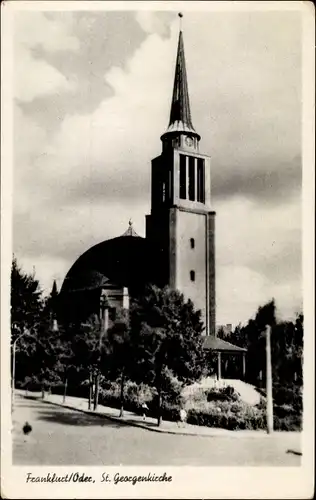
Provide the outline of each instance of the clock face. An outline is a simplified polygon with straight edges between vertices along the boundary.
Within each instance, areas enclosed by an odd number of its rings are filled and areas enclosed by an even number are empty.
[[[193,142],[193,139],[192,138],[188,136],[187,138],[186,136],[185,142],[187,146],[192,146]]]

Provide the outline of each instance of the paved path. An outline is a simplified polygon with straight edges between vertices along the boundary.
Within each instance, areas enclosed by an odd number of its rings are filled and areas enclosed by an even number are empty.
[[[68,396],[64,405],[63,401],[63,397],[59,395],[47,395],[46,393],[44,403],[52,403],[70,409],[76,409],[92,415],[102,415],[119,422],[124,422],[130,425],[144,428],[156,432],[160,432],[172,434],[180,434],[196,436],[221,437],[226,436],[232,438],[239,438],[243,437],[252,438],[270,438],[264,430],[237,430],[233,431],[225,429],[187,424],[183,425],[176,422],[168,421],[163,421],[160,427],[157,426],[157,419],[149,417],[148,416],[144,422],[141,414],[138,415],[132,412],[124,411],[124,418],[119,418],[119,409],[99,405],[97,412],[88,410],[88,400],[81,398]],[[274,437],[279,436],[286,436],[289,442],[300,443],[300,433],[296,432],[274,432]],[[29,397],[34,397],[42,400],[41,393],[29,393]],[[24,391],[17,391],[22,396],[26,395]]]
[[[291,449],[298,449],[301,435],[293,433],[277,433],[272,436],[259,436],[255,439],[245,436],[237,440],[229,434],[213,437],[177,435],[153,432],[132,425],[127,421],[109,419],[104,415],[93,415],[65,408],[33,398],[29,399],[17,394],[13,419],[14,425],[13,438],[13,464],[28,465],[172,465],[216,465],[220,466],[239,465],[279,465],[283,466],[300,465],[300,457],[287,451]],[[27,420],[34,428],[28,437],[23,436],[22,427]]]

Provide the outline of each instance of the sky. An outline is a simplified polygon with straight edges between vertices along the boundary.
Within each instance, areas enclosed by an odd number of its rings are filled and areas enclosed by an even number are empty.
[[[14,37],[13,212],[13,251],[24,271],[35,272],[45,293],[49,293],[55,278],[59,289],[67,272],[76,259],[94,244],[121,235],[127,228],[130,217],[137,233],[145,237],[145,214],[150,213],[150,161],[161,152],[160,136],[168,126],[179,25],[176,11],[131,11],[120,11],[14,12]],[[184,11],[183,32],[193,126],[201,136],[200,151],[211,156],[212,204],[216,214],[216,283],[218,324],[245,322],[255,314],[257,307],[274,297],[280,318],[292,318],[302,307],[301,236],[301,13],[293,11],[188,12]]]

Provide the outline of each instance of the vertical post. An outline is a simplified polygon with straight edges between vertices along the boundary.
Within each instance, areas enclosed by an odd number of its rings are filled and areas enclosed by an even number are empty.
[[[12,366],[12,403],[11,401],[12,408],[12,412],[14,407],[15,389],[15,367],[16,349],[16,341],[14,341],[13,343],[13,347]]]
[[[218,360],[217,358],[218,364],[218,380],[222,379],[221,378],[221,352],[218,352]]]
[[[64,387],[63,403],[63,405],[66,401],[67,387],[67,385],[68,381],[67,376],[68,375],[66,375]]]
[[[194,197],[195,201],[200,201],[198,195],[198,184],[199,180],[198,175],[198,162],[197,158],[194,158],[194,176],[195,180],[194,189],[195,187]]]
[[[273,432],[273,405],[272,384],[272,375],[271,352],[271,326],[266,324],[266,383],[267,405],[267,431],[269,434]]]
[[[96,411],[98,406],[99,387],[99,377],[100,379],[99,367],[95,378],[95,385],[94,402],[94,411]]]
[[[243,352],[243,379],[245,380],[246,364],[246,354],[247,353]]]
[[[92,373],[90,368],[89,373],[89,395],[88,406],[88,410],[91,410],[92,394]]]
[[[108,327],[108,308],[107,303],[104,308],[103,319],[103,321],[101,321],[101,325],[99,341],[99,350],[100,358],[99,362],[101,359],[101,352],[102,340],[103,334],[107,331]],[[94,411],[96,411],[98,406],[99,392],[100,370],[100,366],[97,367],[97,372],[95,382],[94,406]]]

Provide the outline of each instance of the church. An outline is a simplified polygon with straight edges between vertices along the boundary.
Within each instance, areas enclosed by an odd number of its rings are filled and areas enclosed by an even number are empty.
[[[149,282],[161,287],[168,285],[173,289],[177,289],[193,301],[195,308],[201,310],[201,315],[205,328],[205,349],[216,351],[218,360],[217,373],[219,379],[227,364],[224,357],[238,356],[242,364],[243,377],[245,372],[245,350],[216,337],[215,232],[215,212],[212,207],[211,192],[211,159],[200,150],[201,137],[194,128],[191,114],[182,30],[180,28],[169,122],[167,129],[161,136],[161,154],[151,161],[151,212],[146,217],[146,237],[142,238],[135,232],[131,220],[125,234],[95,245],[79,257],[68,272],[61,289],[60,296],[64,305],[64,313],[70,321],[72,317],[83,320],[92,314],[99,314],[102,298],[106,296],[109,307],[109,321],[114,321],[119,308],[129,309],[129,299],[138,295]]]

